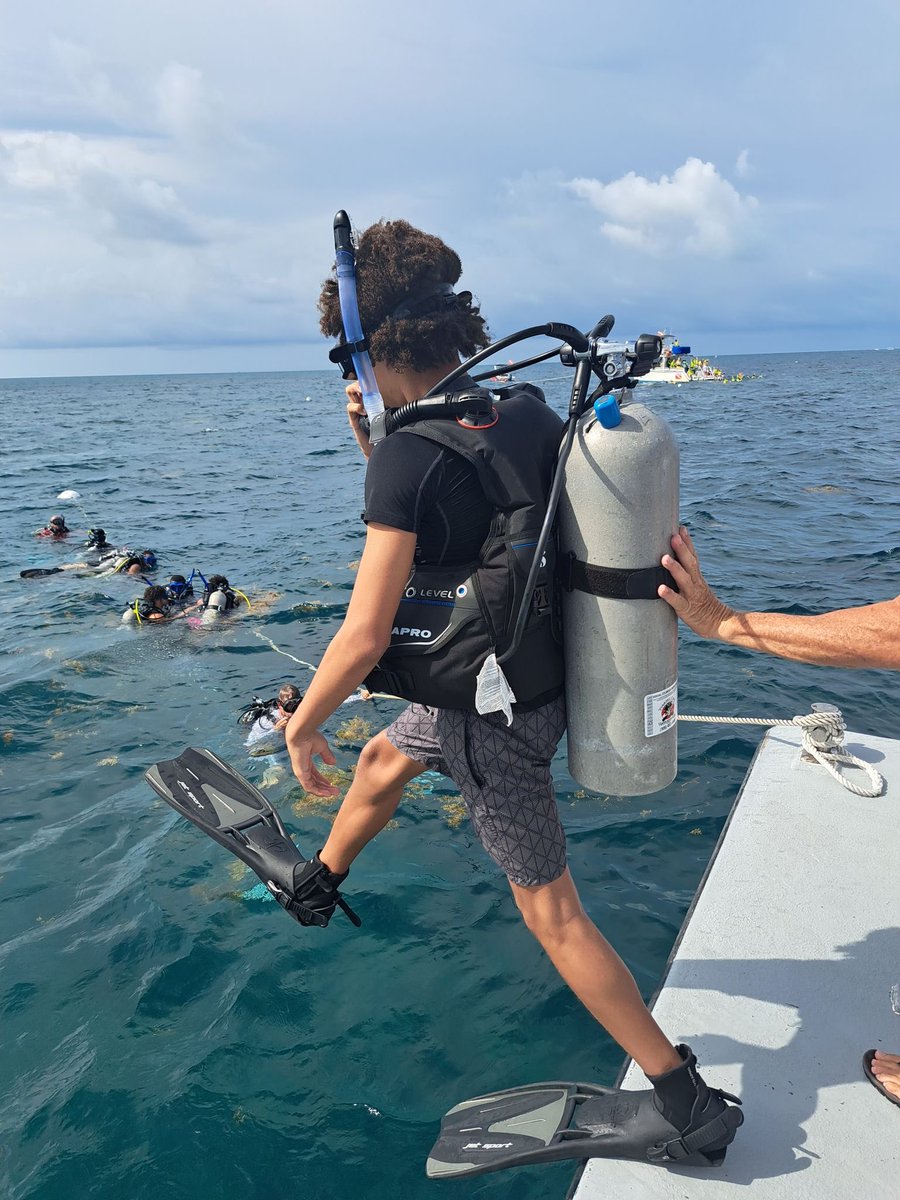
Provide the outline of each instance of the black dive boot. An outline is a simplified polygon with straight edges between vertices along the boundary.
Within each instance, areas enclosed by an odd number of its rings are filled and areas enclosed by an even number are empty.
[[[697,1070],[696,1057],[688,1046],[681,1044],[675,1047],[683,1061],[681,1065],[657,1076],[647,1076],[654,1088],[653,1103],[660,1115],[681,1133],[679,1152],[673,1154],[674,1142],[668,1156],[680,1158],[699,1153],[708,1160],[710,1166],[718,1166],[724,1161],[727,1146],[732,1142],[744,1118],[740,1108],[732,1106],[742,1103],[738,1098],[719,1089],[709,1087]]]
[[[350,872],[333,872],[321,861],[318,851],[310,860],[299,862],[294,866],[293,891],[292,895],[280,888],[274,894],[277,901],[303,925],[327,926],[337,907],[341,908],[355,925],[360,925],[360,919],[349,907],[338,889]]]

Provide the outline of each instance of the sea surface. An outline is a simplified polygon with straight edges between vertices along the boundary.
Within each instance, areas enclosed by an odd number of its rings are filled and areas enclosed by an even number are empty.
[[[425,1181],[423,1164],[443,1111],[467,1096],[548,1077],[613,1082],[623,1055],[561,983],[520,922],[505,883],[465,824],[451,782],[433,776],[411,788],[395,820],[358,860],[344,890],[364,921],[359,931],[338,915],[326,931],[299,928],[274,903],[243,897],[257,879],[158,800],[141,778],[145,767],[190,745],[207,745],[260,783],[268,763],[247,758],[237,714],[255,692],[270,697],[286,679],[303,684],[337,628],[348,600],[365,533],[360,518],[364,469],[346,426],[340,381],[331,373],[0,380],[3,497],[0,526],[0,1189],[3,1200],[197,1200],[388,1200],[437,1196],[562,1198],[572,1166],[534,1167],[451,1185]],[[724,598],[743,607],[808,613],[892,597],[900,591],[897,466],[900,456],[900,353],[873,352],[758,356],[716,360],[722,370],[756,375],[739,384],[641,385],[644,398],[671,422],[682,447],[682,514],[695,535],[706,573]],[[761,734],[754,728],[681,725],[678,779],[658,795],[625,799],[583,792],[568,776],[562,751],[554,770],[574,874],[588,911],[626,959],[646,996],[652,993]],[[701,641],[681,632],[680,703],[683,713],[791,717],[817,700],[838,703],[851,729],[897,736],[900,676],[801,666]],[[57,510],[77,529],[100,523],[114,542],[156,549],[161,570],[223,572],[253,600],[253,610],[209,628],[121,626],[119,616],[141,581],[60,574],[23,582],[19,569],[78,560],[81,536],[53,545],[31,536]],[[345,786],[366,736],[391,721],[399,706],[382,699],[344,707],[327,725]],[[335,806],[305,798],[288,776],[268,776],[269,794],[307,854],[321,846]],[[563,411],[570,375],[556,364],[528,372]],[[81,493],[80,505],[55,499],[70,487]],[[822,810],[822,822],[842,821],[840,809]]]

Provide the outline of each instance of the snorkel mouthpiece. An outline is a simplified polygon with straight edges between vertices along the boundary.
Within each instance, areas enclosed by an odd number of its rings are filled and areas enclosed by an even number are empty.
[[[361,322],[357,297],[355,255],[352,240],[350,219],[345,210],[339,210],[334,219],[334,240],[338,293],[346,345],[349,350],[354,370],[362,391],[362,399],[370,424],[370,441],[375,442],[384,437],[383,426],[384,405],[378,389]]]

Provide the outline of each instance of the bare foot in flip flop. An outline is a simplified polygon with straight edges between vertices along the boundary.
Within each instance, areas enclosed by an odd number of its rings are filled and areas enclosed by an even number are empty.
[[[900,1055],[886,1053],[876,1050],[867,1052],[864,1058],[864,1069],[867,1076],[875,1087],[888,1099],[900,1106]]]

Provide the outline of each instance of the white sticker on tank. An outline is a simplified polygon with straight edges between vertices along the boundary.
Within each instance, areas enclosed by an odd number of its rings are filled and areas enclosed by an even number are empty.
[[[644,699],[644,713],[645,737],[654,737],[668,731],[677,721],[677,680],[671,685],[662,691],[646,695]]]

